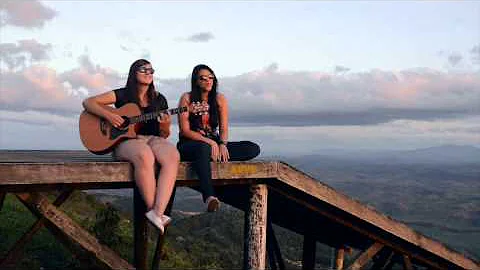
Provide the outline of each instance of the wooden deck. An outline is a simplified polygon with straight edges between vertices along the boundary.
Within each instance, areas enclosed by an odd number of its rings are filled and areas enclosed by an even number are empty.
[[[353,264],[344,269],[360,269],[370,262],[376,267],[388,265],[395,258],[401,258],[404,269],[410,269],[416,265],[436,269],[480,269],[479,264],[442,244],[419,233],[405,225],[335,190],[285,163],[276,161],[254,161],[250,162],[212,163],[212,171],[217,193],[222,201],[248,213],[250,229],[246,236],[253,239],[245,254],[245,268],[265,269],[265,247],[268,243],[270,264],[275,263],[274,256],[282,269],[281,255],[275,245],[275,238],[271,227],[271,223],[287,228],[304,236],[304,269],[312,268],[314,262],[315,244],[318,241],[337,248],[337,269],[343,269],[343,253],[345,246],[363,251]],[[84,151],[9,151],[1,150],[0,155],[0,193],[13,192],[27,205],[42,205],[43,199],[37,196],[36,191],[67,187],[77,189],[120,188],[133,187],[131,164],[113,161],[110,156],[96,156]],[[198,187],[198,181],[187,163],[182,163],[178,173],[177,186]],[[48,205],[38,211],[37,216],[45,218],[46,213],[56,212],[50,217],[65,215]],[[104,258],[106,267],[113,268],[117,265],[109,265],[108,255]],[[78,241],[72,236],[66,236],[71,241]],[[110,250],[106,249],[101,251],[109,255]],[[261,214],[252,216],[252,212]]]

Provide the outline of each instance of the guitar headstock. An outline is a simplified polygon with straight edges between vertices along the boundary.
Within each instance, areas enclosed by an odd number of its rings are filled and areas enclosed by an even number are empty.
[[[194,114],[199,115],[208,114],[209,106],[210,105],[206,102],[192,102],[188,107],[189,112]]]

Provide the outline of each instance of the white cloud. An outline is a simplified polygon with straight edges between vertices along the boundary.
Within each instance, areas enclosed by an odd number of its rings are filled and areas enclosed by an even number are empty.
[[[247,127],[232,127],[231,134],[232,140],[250,140],[261,144],[263,155],[304,154],[314,153],[321,154],[323,149],[371,149],[375,150],[388,149],[412,149],[447,144],[468,145],[480,145],[480,116],[457,119],[429,121],[413,120],[398,120],[382,124],[358,126],[307,126],[299,127],[277,126]]]
[[[381,121],[403,117],[412,118],[422,118],[426,115],[442,117],[452,112],[479,113],[478,106],[480,102],[480,77],[478,73],[448,73],[424,69],[422,70],[406,70],[397,72],[374,70],[367,72],[342,75],[314,72],[298,72],[278,71],[274,73],[258,71],[245,74],[236,77],[220,78],[220,88],[229,98],[233,115],[249,117],[272,117],[288,115],[314,118],[336,116],[345,116],[351,120],[356,117],[362,117],[365,113],[369,117],[377,117]],[[387,113],[396,114],[388,117]]]
[[[191,42],[196,42],[194,43],[201,42],[208,42],[213,39],[214,39],[214,35],[210,32],[198,32],[200,33],[195,33],[191,35],[184,39],[185,40]]]
[[[49,44],[42,44],[32,39],[22,40],[18,41],[18,44],[10,43],[0,43],[0,62],[4,62],[10,70],[27,66],[27,61],[30,60],[29,62],[35,62],[49,59],[48,53],[49,53],[53,45]]]
[[[19,71],[7,71],[2,74],[2,87],[0,90],[0,109],[4,109],[20,111],[32,109],[67,114],[78,113],[81,109],[81,102],[86,96],[100,93],[114,88],[123,86],[125,82],[120,82],[120,75],[111,69],[94,65],[85,55],[79,59],[80,67],[58,74],[54,69],[40,65],[34,65]]]
[[[0,26],[10,25],[29,28],[39,28],[43,27],[46,22],[52,19],[56,16],[57,12],[49,7],[45,6],[39,1],[35,0],[23,1],[7,1],[9,0],[0,2]]]
[[[480,44],[477,44],[470,50],[472,61],[475,64],[480,65]]]
[[[448,56],[448,62],[449,62],[451,66],[457,66],[463,58],[462,55],[457,52],[454,52]]]

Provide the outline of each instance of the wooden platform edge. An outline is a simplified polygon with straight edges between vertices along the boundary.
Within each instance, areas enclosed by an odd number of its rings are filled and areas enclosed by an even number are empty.
[[[0,163],[0,189],[7,186],[22,185],[80,184],[111,183],[132,183],[133,167],[127,162],[115,162],[51,162],[47,163],[33,162],[28,163],[18,162]],[[276,178],[278,170],[278,162],[244,162],[212,163],[212,177],[217,185],[219,181],[234,183],[238,179],[253,179]],[[181,162],[177,176],[177,182],[179,186],[188,185],[188,181],[197,181],[197,177],[189,167],[191,166],[189,162]]]
[[[427,237],[415,231],[403,223],[395,220],[362,203],[347,196],[341,193],[303,172],[298,170],[284,162],[279,162],[278,166],[278,180],[316,198],[348,213],[404,240],[447,260],[456,265],[465,269],[480,269],[480,266],[472,260],[459,253],[448,248],[443,244]]]

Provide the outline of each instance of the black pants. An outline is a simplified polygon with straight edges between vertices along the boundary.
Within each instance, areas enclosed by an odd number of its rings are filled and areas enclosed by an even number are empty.
[[[200,141],[188,140],[189,141],[178,142],[177,147],[181,156],[182,161],[192,161],[192,166],[200,180],[200,189],[204,201],[210,196],[214,196],[214,192],[211,180],[211,168],[210,164],[211,158],[211,146],[208,144]],[[229,153],[230,161],[244,161],[252,159],[259,155],[260,151],[260,147],[255,143],[248,141],[240,141],[236,142],[228,142],[227,146]]]

